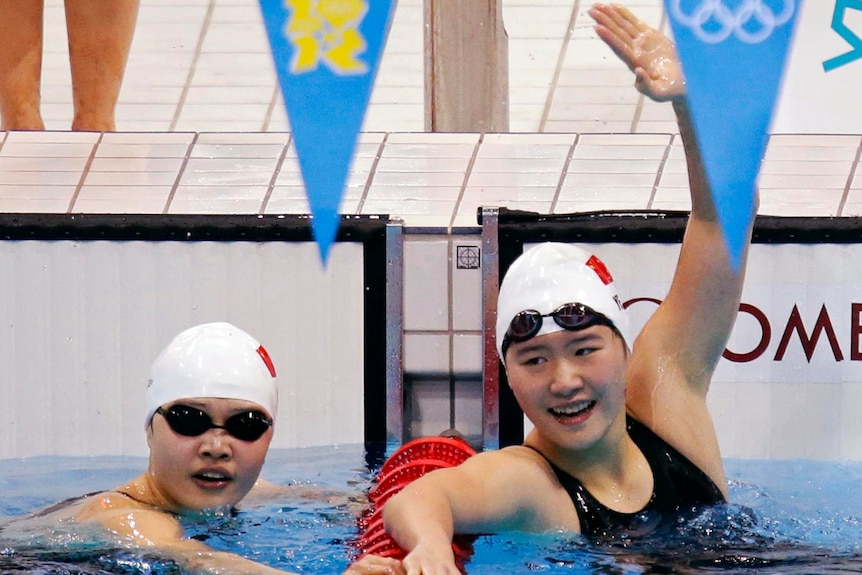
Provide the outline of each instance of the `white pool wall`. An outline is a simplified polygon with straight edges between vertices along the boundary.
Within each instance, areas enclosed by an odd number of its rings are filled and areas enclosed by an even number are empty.
[[[342,206],[343,213],[389,213],[402,217],[410,230],[405,242],[404,356],[406,375],[423,383],[416,388],[415,433],[435,433],[454,424],[470,435],[481,434],[482,299],[479,271],[458,266],[458,252],[480,248],[475,215],[479,205],[500,205],[546,213],[614,209],[687,209],[685,176],[671,106],[643,100],[632,87],[632,75],[595,36],[585,3],[573,0],[501,0],[509,44],[510,134],[425,134],[422,0],[399,0]],[[118,134],[0,134],[0,210],[9,212],[114,213],[307,213],[295,156],[288,149],[283,166],[277,161],[288,142],[289,128],[256,0],[153,0],[142,4],[118,110]],[[858,114],[859,60],[825,75],[820,63],[847,50],[847,45],[831,27],[835,2],[807,2],[778,110],[775,131],[761,175],[761,214],[854,217],[862,213],[858,168],[862,114]],[[779,382],[765,376],[750,384],[716,385],[712,394],[725,456],[861,458],[856,410],[860,393],[852,378],[814,383],[802,369],[797,383]],[[48,130],[67,130],[73,114],[63,2],[47,0],[42,100]],[[143,443],[133,430],[118,437],[87,419],[66,431],[0,432],[0,456],[56,451],[95,452],[99,440],[115,451],[141,451]],[[668,27],[663,0],[620,0],[651,25]],[[354,424],[307,434],[316,441],[335,442],[359,435]],[[25,397],[34,391],[19,381],[4,380],[0,394]],[[132,404],[141,375],[120,378]],[[38,417],[68,423],[59,403]],[[50,304],[34,298],[39,318],[64,298],[49,296]],[[856,297],[849,295],[834,305],[845,314]],[[857,364],[847,355],[841,369],[855,372]],[[117,390],[98,388],[94,395],[110,397]],[[26,410],[0,405],[22,417]],[[848,23],[859,11],[847,10]]]
[[[688,209],[680,143],[673,134],[450,134],[364,133],[360,138],[358,153],[341,208],[347,214],[393,214],[404,221],[404,377],[423,382],[415,388],[414,434],[434,434],[453,425],[469,435],[481,435],[482,311],[481,271],[458,257],[482,247],[475,209],[484,204],[551,213],[605,209]],[[308,211],[288,134],[188,133],[127,133],[101,134],[0,132],[0,209],[7,212],[171,214],[304,213]],[[755,255],[760,262],[749,276],[749,286],[763,297],[777,277],[802,293],[824,298],[837,323],[845,359],[823,370],[802,364],[794,382],[750,365],[736,366],[738,383],[715,385],[712,400],[725,456],[840,459],[862,459],[860,422],[854,411],[859,404],[858,361],[850,353],[851,310],[858,297],[856,254],[813,246],[808,254]],[[761,176],[761,214],[855,218],[862,213],[862,190],[856,177],[862,136],[773,136]],[[23,418],[34,403],[39,417],[52,424],[27,433],[0,432],[1,456],[33,455],[49,451],[87,454],[103,441],[115,453],[141,453],[144,436],[117,438],[93,417],[91,404],[71,390],[71,403],[42,401],[25,380],[9,376],[2,381],[2,394],[27,400],[10,408]],[[95,318],[82,312],[96,291],[85,282],[100,280],[100,255],[76,248],[74,257],[84,258],[78,269],[73,259],[57,261],[67,268],[95,271],[79,285],[45,284],[43,291],[24,289],[15,283],[14,266],[38,266],[39,256],[14,259],[2,276],[7,291],[16,290],[27,303],[15,303],[16,329],[46,329],[66,316],[114,329],[136,329],[109,313]],[[340,416],[320,425],[319,402],[300,401],[304,411],[288,423],[314,432],[285,441],[284,447],[311,441],[327,444],[362,441],[361,423]],[[142,391],[140,370],[135,376],[119,373],[87,392],[91,398],[111,397],[120,384],[129,403]],[[361,413],[360,406],[341,400],[356,392],[356,385],[334,377],[332,383],[354,386],[330,391],[336,402]],[[336,371],[354,370],[352,355],[330,357]],[[187,290],[204,271],[190,268],[177,278]],[[137,256],[125,263],[133,271],[153,263]],[[656,262],[653,269],[665,279],[670,277],[670,264]],[[73,357],[82,362],[96,350],[85,344]],[[772,324],[784,326],[788,311],[776,309]],[[167,318],[157,326],[165,339],[175,325]],[[822,341],[813,356],[816,362],[828,361]],[[312,311],[327,300],[311,289]],[[151,304],[174,306],[172,299],[160,297]],[[813,374],[841,372],[826,382]],[[788,357],[800,357],[798,347],[790,346]],[[311,269],[320,265],[313,256],[306,265]],[[70,447],[71,429],[80,437]],[[223,268],[227,263],[216,258],[212,263]],[[821,305],[811,298],[812,313]]]

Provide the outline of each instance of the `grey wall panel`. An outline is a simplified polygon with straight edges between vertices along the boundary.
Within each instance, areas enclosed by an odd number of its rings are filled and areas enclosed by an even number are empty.
[[[267,347],[277,367],[280,389],[280,407],[273,447],[293,447],[363,441],[363,253],[362,244],[335,243],[324,269],[314,242],[218,242],[0,241],[0,414],[0,458],[50,454],[86,455],[113,454],[142,455],[146,453],[143,399],[150,362],[175,334],[192,324],[225,319],[252,333]]]

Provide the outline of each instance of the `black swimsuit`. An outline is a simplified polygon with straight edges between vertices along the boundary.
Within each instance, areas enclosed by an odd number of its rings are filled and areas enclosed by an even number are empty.
[[[573,501],[579,518],[582,534],[591,537],[607,537],[625,534],[634,536],[641,535],[654,531],[663,516],[678,515],[705,505],[712,505],[724,502],[724,496],[712,480],[689,460],[644,425],[631,417],[627,417],[627,432],[648,461],[654,477],[653,495],[643,509],[634,513],[624,513],[615,511],[602,504],[586,490],[582,483],[548,460],[558,479]]]

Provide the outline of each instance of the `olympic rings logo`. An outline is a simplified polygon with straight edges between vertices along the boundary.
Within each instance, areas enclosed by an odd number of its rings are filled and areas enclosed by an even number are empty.
[[[767,39],[776,28],[789,22],[795,10],[794,0],[779,0],[782,10],[777,14],[761,0],[741,0],[735,8],[727,7],[722,0],[701,0],[697,7],[689,13],[684,10],[682,5],[685,0],[671,0],[669,4],[671,17],[680,24],[691,29],[697,38],[706,43],[714,44],[722,42],[733,34],[741,41],[750,44],[757,44]],[[709,22],[713,22],[719,26],[713,30],[704,27]]]

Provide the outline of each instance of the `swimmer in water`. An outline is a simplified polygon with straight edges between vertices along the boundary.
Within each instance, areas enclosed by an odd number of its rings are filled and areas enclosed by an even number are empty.
[[[62,502],[32,516],[43,522],[57,521],[65,524],[100,525],[123,545],[160,554],[193,573],[280,573],[284,572],[228,552],[216,551],[199,540],[185,537],[178,516],[228,513],[246,497],[317,496],[306,487],[277,486],[258,478],[272,438],[278,403],[278,392],[275,368],[264,347],[250,335],[231,324],[220,322],[195,326],[177,335],[154,361],[146,394],[145,428],[149,450],[149,469],[128,483],[113,489]],[[371,556],[349,567],[349,575],[401,574],[399,562]]]
[[[458,574],[452,546],[453,534],[481,534],[512,530],[531,532],[570,531],[598,538],[645,534],[684,511],[725,501],[728,488],[715,430],[706,400],[712,376],[734,325],[743,286],[745,252],[739,270],[733,268],[700,158],[686,104],[684,80],[673,43],[620,6],[596,5],[590,11],[598,34],[636,75],[636,89],[656,101],[672,101],[688,162],[691,210],[673,280],[667,295],[636,338],[629,332],[629,322],[609,271],[595,254],[567,244],[545,243],[525,251],[506,272],[498,295],[496,332],[497,349],[517,401],[534,426],[522,445],[476,454],[457,467],[432,471],[404,488],[384,505],[385,530],[408,552],[403,562],[408,575]],[[749,215],[749,238],[755,213]]]

